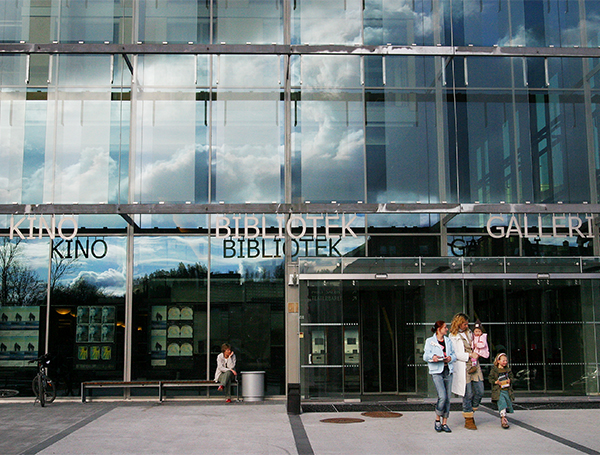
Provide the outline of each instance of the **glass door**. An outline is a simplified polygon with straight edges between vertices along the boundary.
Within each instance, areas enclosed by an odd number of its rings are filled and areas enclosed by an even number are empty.
[[[360,296],[362,345],[363,349],[362,375],[363,393],[396,393],[398,389],[397,379],[398,375],[398,330],[397,309],[400,304],[397,291],[393,288],[386,287],[375,289],[365,284],[361,289]]]

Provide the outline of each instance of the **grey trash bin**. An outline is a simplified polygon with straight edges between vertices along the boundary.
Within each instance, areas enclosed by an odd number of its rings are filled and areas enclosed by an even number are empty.
[[[265,371],[248,371],[246,372],[241,372],[242,378],[242,394],[244,401],[253,402],[264,400],[264,381]]]

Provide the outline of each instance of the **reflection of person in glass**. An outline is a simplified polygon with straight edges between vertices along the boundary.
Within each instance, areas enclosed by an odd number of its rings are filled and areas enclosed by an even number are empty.
[[[217,365],[215,375],[215,382],[220,383],[219,390],[225,390],[226,400],[227,404],[231,402],[231,383],[234,377],[238,375],[234,369],[236,364],[236,357],[229,344],[225,342],[221,347],[222,353],[217,356]]]
[[[101,331],[100,324],[90,324],[89,329],[88,337],[88,341],[92,342],[96,342],[100,341],[101,335]]]
[[[100,315],[98,312],[98,308],[96,307],[90,307],[89,310],[89,322],[92,323],[99,323],[100,321]]]
[[[103,307],[102,310],[102,323],[110,323],[114,322],[114,307]]]
[[[101,341],[106,342],[112,342],[114,341],[114,337],[113,326],[110,324],[104,324],[102,325],[101,334]]]
[[[84,323],[88,323],[89,321],[88,307],[79,306],[77,309],[77,323],[79,324]]]
[[[77,325],[76,334],[77,343],[78,342],[87,342],[88,340],[88,326],[86,325]]]

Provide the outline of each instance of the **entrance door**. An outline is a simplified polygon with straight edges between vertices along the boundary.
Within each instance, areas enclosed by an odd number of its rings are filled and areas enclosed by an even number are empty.
[[[415,312],[422,308],[421,301],[422,287],[396,281],[383,283],[375,282],[360,282],[359,298],[360,302],[360,323],[362,339],[362,394],[407,393],[415,392],[415,323],[417,316]]]
[[[365,289],[360,292],[361,321],[360,325],[362,332],[363,360],[362,371],[363,375],[363,393],[380,393],[389,392],[394,393],[398,391],[397,378],[398,374],[397,355],[397,335],[398,331],[397,310],[399,303],[398,294],[395,289]]]

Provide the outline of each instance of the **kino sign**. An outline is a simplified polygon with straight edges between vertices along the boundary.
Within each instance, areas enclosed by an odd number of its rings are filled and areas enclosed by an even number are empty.
[[[76,237],[78,230],[77,220],[72,216],[62,216],[57,225],[55,214],[50,217],[50,225],[43,216],[29,215],[23,217],[16,222],[13,215],[11,219],[9,234],[11,240],[16,235],[21,239],[34,239],[36,236],[36,220],[37,222],[37,237],[41,238],[44,232],[52,239],[55,239],[56,235],[65,240],[71,240]],[[66,235],[62,229],[72,229],[71,235]],[[29,234],[26,237],[23,233]]]

